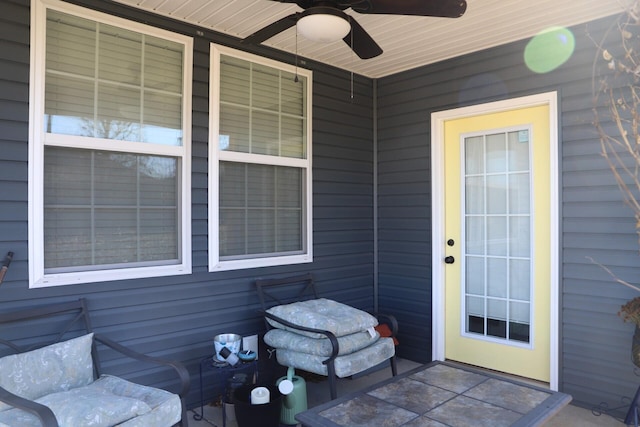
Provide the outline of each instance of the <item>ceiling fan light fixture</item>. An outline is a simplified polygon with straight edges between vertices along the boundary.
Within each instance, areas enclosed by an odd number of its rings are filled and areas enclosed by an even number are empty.
[[[351,30],[351,25],[347,18],[334,14],[318,13],[308,14],[300,18],[297,22],[297,31],[305,38],[317,42],[329,43],[343,39]]]

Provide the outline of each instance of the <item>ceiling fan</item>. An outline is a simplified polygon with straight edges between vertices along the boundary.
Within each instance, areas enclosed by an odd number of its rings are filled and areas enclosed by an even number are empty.
[[[365,14],[381,14],[426,16],[456,18],[462,16],[466,10],[466,0],[338,0],[328,1],[306,0],[270,0],[285,3],[295,3],[304,10],[287,16],[266,26],[246,38],[241,42],[251,44],[259,44],[281,32],[297,25],[299,33],[309,39],[322,42],[330,42],[342,39],[361,59],[368,59],[380,55],[383,51],[380,47],[358,22],[343,11],[349,8],[358,13]]]

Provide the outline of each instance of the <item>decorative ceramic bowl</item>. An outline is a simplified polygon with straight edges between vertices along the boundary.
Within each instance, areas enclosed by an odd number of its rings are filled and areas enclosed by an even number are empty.
[[[248,350],[244,350],[240,352],[239,352],[237,356],[241,361],[246,362],[250,362],[256,359],[256,354],[254,351]]]

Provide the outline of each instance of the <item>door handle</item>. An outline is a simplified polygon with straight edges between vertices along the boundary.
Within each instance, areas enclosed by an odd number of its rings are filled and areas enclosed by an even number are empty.
[[[444,262],[447,264],[453,264],[455,262],[455,258],[452,256],[447,256],[446,258],[445,256]]]

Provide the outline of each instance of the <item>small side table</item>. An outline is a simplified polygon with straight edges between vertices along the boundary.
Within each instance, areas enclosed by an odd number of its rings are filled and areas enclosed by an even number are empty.
[[[200,396],[201,406],[199,415],[194,409],[194,414],[193,418],[196,420],[202,420],[204,415],[203,370],[209,370],[213,371],[214,383],[222,384],[222,403],[223,427],[226,427],[226,416],[225,403],[227,403],[227,397],[230,390],[228,388],[228,380],[238,373],[244,373],[253,376],[253,383],[257,383],[258,368],[257,360],[249,362],[240,362],[236,365],[232,366],[225,362],[220,362],[214,359],[215,355],[211,355],[202,359],[199,366]]]

